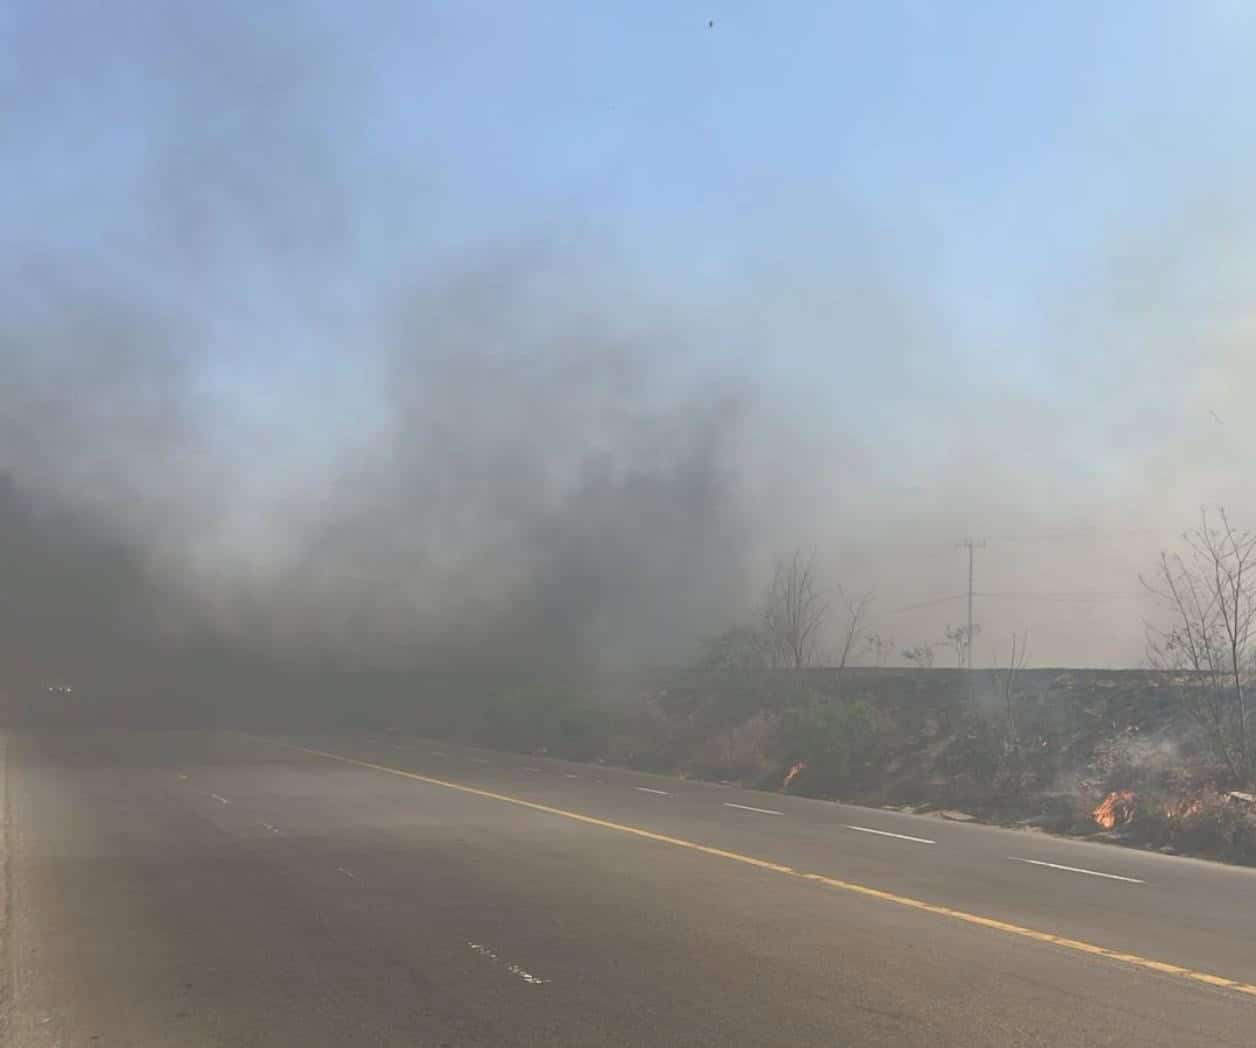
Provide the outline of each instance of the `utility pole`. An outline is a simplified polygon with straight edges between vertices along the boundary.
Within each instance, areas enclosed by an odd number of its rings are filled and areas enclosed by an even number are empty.
[[[985,548],[986,541],[977,541],[970,537],[959,544],[968,550],[967,626],[965,653],[966,668],[971,671],[973,667],[973,651],[974,629],[973,613],[974,581],[974,549]]]

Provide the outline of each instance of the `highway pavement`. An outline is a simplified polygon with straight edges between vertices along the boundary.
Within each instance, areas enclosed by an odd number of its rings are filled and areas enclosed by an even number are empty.
[[[466,747],[406,736],[259,736],[228,732],[49,731],[8,736],[4,783],[5,912],[0,1041],[17,1046],[280,1045],[1251,1045],[1256,1042],[1256,872],[1154,853]]]

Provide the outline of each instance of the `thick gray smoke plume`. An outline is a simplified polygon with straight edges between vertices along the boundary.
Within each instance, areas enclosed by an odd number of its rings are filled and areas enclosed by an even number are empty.
[[[550,301],[538,317],[535,294],[516,267],[488,269],[413,295],[378,344],[357,347],[379,378],[371,413],[349,419],[344,447],[293,487],[278,474],[275,450],[258,439],[251,467],[232,462],[212,430],[231,424],[198,389],[198,374],[177,347],[195,336],[62,288],[44,290],[40,316],[15,308],[6,312],[3,430],[6,564],[42,563],[44,569],[5,574],[10,609],[48,602],[50,576],[62,577],[58,599],[66,608],[100,605],[55,627],[61,649],[90,648],[102,616],[130,623],[128,639],[147,644],[228,643],[290,659],[316,655],[360,664],[397,666],[460,663],[639,665],[683,659],[740,600],[747,537],[730,453],[744,412],[731,388],[657,389],[654,373],[675,370],[667,346],[647,347]],[[109,593],[78,592],[75,579],[102,573],[116,579]],[[31,514],[73,514],[73,529],[37,527]],[[275,490],[258,491],[252,478],[259,462],[274,474]]]
[[[309,644],[391,662],[455,660],[615,664],[669,661],[686,657],[739,600],[747,538],[731,454],[743,413],[734,392],[711,387],[665,395],[654,386],[653,369],[671,370],[665,349],[622,339],[599,323],[549,299],[541,316],[524,272],[508,267],[479,271],[414,297],[404,310],[382,358],[381,418],[361,420],[371,435],[342,460],[324,490],[307,494],[286,555],[269,567],[265,583],[286,608],[283,644]]]
[[[24,107],[6,142],[28,210],[5,265],[0,315],[0,523],[7,654],[51,674],[67,663],[100,667],[166,647],[233,648],[291,661],[314,657],[356,665],[660,663],[685,657],[739,602],[747,538],[730,451],[744,412],[733,386],[686,371],[684,333],[631,291],[601,286],[581,257],[542,245],[491,246],[437,271],[389,243],[398,267],[358,271],[353,238],[405,203],[412,186],[356,206],[340,181],[351,154],[352,79],[334,44],[335,26],[273,10],[192,6],[160,10],[28,5],[12,23]],[[131,159],[120,185],[93,183],[82,162],[94,150]],[[95,85],[95,106],[61,89],[36,93],[55,70]],[[58,162],[77,169],[73,185],[58,184]]]
[[[999,89],[969,91],[967,64],[946,43],[966,26],[938,23],[939,44],[910,34],[911,6],[884,8],[902,29],[870,40],[758,12],[712,34],[646,4],[611,16],[574,4],[567,23],[472,6],[24,2],[3,16],[0,298],[0,604],[9,663],[50,675],[68,660],[143,666],[153,650],[383,666],[483,663],[607,666],[672,662],[747,613],[776,553],[815,549],[827,582],[878,593],[871,622],[892,653],[939,638],[964,616],[964,536],[989,539],[977,562],[978,663],[989,665],[1014,633],[1032,632],[1035,664],[1136,665],[1144,646],[1137,577],[1207,503],[1225,502],[1245,525],[1256,511],[1244,473],[1256,426],[1244,400],[1252,371],[1250,160],[1233,128],[1200,129],[1207,98],[1180,107],[1109,78],[1101,46],[1079,110],[1049,84],[1038,103],[1063,136],[1036,136],[1032,163],[1011,139]],[[918,68],[898,46],[930,54],[930,82],[975,104],[922,109],[884,92],[884,68]],[[913,145],[921,127],[977,150],[939,168]],[[833,62],[837,44],[888,60]],[[1102,212],[1111,184],[1121,187],[1119,215]],[[1029,177],[1050,162],[1056,182]]]

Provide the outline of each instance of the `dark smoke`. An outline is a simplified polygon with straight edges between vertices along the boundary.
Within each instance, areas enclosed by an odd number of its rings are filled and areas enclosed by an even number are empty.
[[[842,93],[841,114],[814,88],[836,69],[823,39],[767,12],[751,21],[794,70],[683,42],[668,17],[642,9],[638,34],[602,16],[570,20],[570,39],[533,18],[445,6],[18,1],[3,15],[0,119],[0,473],[5,479],[2,651],[33,674],[59,675],[67,662],[143,674],[161,652],[195,653],[199,663],[388,667],[482,664],[605,667],[673,662],[745,614],[775,555],[815,548],[828,584],[877,593],[873,626],[896,652],[938,639],[962,618],[963,536],[990,539],[977,567],[980,663],[1029,628],[1036,664],[1136,664],[1144,649],[1137,577],[1206,504],[1224,503],[1243,521],[1256,514],[1245,478],[1254,425],[1245,398],[1254,363],[1244,160],[1218,179],[1222,132],[1165,86],[1084,107],[1126,126],[1133,107],[1163,131],[1143,144],[1043,98],[1064,137],[1043,140],[1065,181],[1037,187],[1010,175],[999,136],[975,163],[1001,205],[967,212],[969,167],[906,166],[894,179],[839,163],[819,143],[862,127],[851,156],[898,158],[906,126],[881,120],[879,81]],[[1141,188],[1102,228],[1061,227],[1043,256],[1037,227],[1079,198],[1103,205],[1087,162],[1096,141],[1117,184]],[[936,45],[940,88],[965,82],[945,25]],[[980,131],[982,106],[947,109],[956,133]],[[639,105],[624,90],[659,59],[661,73]],[[871,55],[880,48],[855,31],[847,45]],[[1188,165],[1164,169],[1163,139]],[[543,46],[521,49],[510,34],[522,28]]]
[[[664,395],[652,387],[651,371],[671,366],[661,351],[613,336],[571,313],[589,303],[547,304],[539,319],[534,296],[494,267],[415,296],[384,358],[381,417],[370,421],[373,437],[342,459],[303,535],[293,534],[287,561],[269,581],[286,612],[283,644],[344,653],[389,664],[469,662],[619,665],[681,660],[738,604],[747,543],[732,452],[744,410],[735,392],[714,387]]]
[[[361,125],[352,26],[283,5],[51,6],[22,5],[11,25],[21,117],[1,133],[22,215],[7,245],[0,301],[0,549],[4,660],[33,679],[71,675],[143,680],[181,652],[209,662],[392,668],[461,665],[614,667],[677,661],[737,610],[748,543],[733,452],[746,406],[735,385],[689,366],[686,335],[591,252],[533,245],[486,245],[454,263],[411,251],[396,217],[413,207],[423,180],[386,182],[354,142]],[[383,230],[385,250],[367,257],[361,244]],[[90,98],[59,85],[91,84]]]
[[[368,667],[487,665],[605,668],[682,660],[738,606],[747,544],[733,456],[744,404],[731,386],[675,384],[677,346],[642,344],[636,334],[604,330],[585,289],[564,304],[538,294],[518,266],[490,266],[415,294],[377,343],[354,346],[363,367],[381,376],[369,412],[348,419],[345,446],[334,448],[296,492],[281,472],[285,454],[207,396],[201,335],[193,325],[162,317],[150,306],[30,273],[8,285],[2,343],[6,382],[0,397],[0,472],[5,478],[0,516],[8,663],[34,676],[146,677],[167,653],[186,649]]]
[[[41,660],[51,670],[58,651],[134,648],[136,659],[166,643],[232,645],[288,660],[332,657],[356,665],[402,666],[483,663],[608,666],[681,660],[738,603],[747,539],[730,451],[743,411],[733,391],[707,388],[666,396],[652,387],[651,372],[669,365],[654,351],[572,321],[551,305],[539,331],[528,293],[473,276],[415,297],[387,345],[358,347],[365,360],[380,360],[383,382],[375,413],[360,420],[363,437],[324,466],[326,481],[277,506],[273,492],[251,490],[204,426],[224,424],[197,392],[196,364],[179,351],[179,337],[191,337],[87,296],[45,289],[39,316],[10,310],[4,340],[7,374],[2,417],[5,563],[27,568],[5,571],[8,606],[44,609],[19,636],[39,633]],[[242,516],[260,521],[246,547],[228,525]],[[257,446],[256,458],[270,460],[275,449]]]

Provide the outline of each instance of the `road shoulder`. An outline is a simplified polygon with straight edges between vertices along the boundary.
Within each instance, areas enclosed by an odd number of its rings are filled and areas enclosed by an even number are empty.
[[[10,819],[8,783],[8,755],[10,740],[7,733],[0,731],[0,1043],[8,1043],[12,1019],[14,972],[10,931],[11,904],[9,895],[10,875],[9,830]]]

